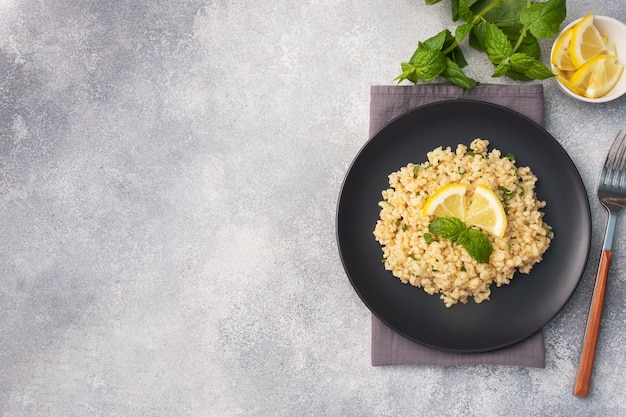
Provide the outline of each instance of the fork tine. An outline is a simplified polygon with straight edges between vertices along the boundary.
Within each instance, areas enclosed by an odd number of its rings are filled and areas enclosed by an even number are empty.
[[[624,134],[621,139],[620,142],[620,148],[619,152],[620,158],[617,169],[622,172],[624,171],[624,168],[626,164],[626,134]]]
[[[624,172],[625,174],[624,166],[626,163],[626,134],[622,135],[622,131],[620,130],[612,143],[607,155],[601,174],[600,183],[607,187],[622,187],[624,184]]]
[[[605,163],[605,167],[614,169],[617,168],[617,163],[619,159],[620,155],[619,151],[623,144],[625,135],[620,138],[622,131],[620,130],[614,140],[608,152],[607,157]]]
[[[620,188],[624,186],[624,174],[625,172],[624,167],[626,163],[626,133],[620,139],[621,129],[616,139],[616,143],[619,137],[619,144],[616,153],[615,157],[614,176],[614,182],[613,186]]]

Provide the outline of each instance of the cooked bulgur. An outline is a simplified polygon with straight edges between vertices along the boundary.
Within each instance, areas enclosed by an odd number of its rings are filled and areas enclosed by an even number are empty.
[[[427,154],[427,161],[417,165],[412,163],[389,175],[389,188],[382,192],[380,218],[375,226],[374,235],[382,247],[385,268],[404,283],[423,288],[426,293],[433,295],[439,293],[447,308],[459,302],[466,303],[471,296],[477,304],[490,298],[490,285],[494,283],[499,286],[509,283],[516,271],[528,274],[534,265],[542,260],[542,255],[548,248],[553,235],[551,229],[543,220],[543,213],[539,210],[545,206],[545,202],[537,200],[535,190],[537,179],[529,167],[517,167],[512,156],[506,156],[496,149],[488,150],[489,140],[475,139],[468,147],[460,143],[454,152],[449,148],[436,148]],[[501,238],[487,234],[494,246],[488,263],[479,263],[467,254],[464,248],[446,239],[432,239],[427,228],[434,217],[422,215],[422,208],[427,199],[442,186],[451,183],[467,183],[469,196],[477,184],[482,184],[490,188],[501,199],[507,215],[508,226],[505,235]]]

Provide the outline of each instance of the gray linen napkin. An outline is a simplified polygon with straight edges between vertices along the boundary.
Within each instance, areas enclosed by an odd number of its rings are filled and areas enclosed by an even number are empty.
[[[543,124],[543,86],[539,84],[511,85],[480,84],[470,91],[448,84],[424,84],[408,86],[377,85],[371,87],[370,116],[370,135],[374,134],[390,120],[413,108],[438,101],[458,99],[478,100],[502,105],[527,116],[539,124]],[[490,352],[465,354],[445,351],[431,348],[414,342],[396,333],[376,317],[372,315],[372,330],[371,361],[373,366],[394,365],[435,365],[442,366],[490,364],[543,368],[545,364],[544,337],[542,331],[521,342],[509,347]]]

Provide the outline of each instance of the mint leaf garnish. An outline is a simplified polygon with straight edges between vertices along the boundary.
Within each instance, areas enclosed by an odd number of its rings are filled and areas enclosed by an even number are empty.
[[[460,233],[456,243],[464,247],[470,256],[481,263],[488,263],[490,255],[493,251],[493,247],[491,242],[485,234],[479,230],[475,229],[467,229]]]
[[[431,233],[438,235],[449,240],[456,241],[461,233],[462,232],[467,229],[466,225],[459,219],[455,217],[449,216],[447,217],[443,217],[437,218],[431,222],[428,228]]]
[[[489,238],[481,230],[467,228],[464,222],[455,217],[449,216],[437,218],[431,222],[428,228],[430,233],[440,236],[462,246],[472,258],[481,263],[488,263],[490,255],[493,251],[493,247]]]

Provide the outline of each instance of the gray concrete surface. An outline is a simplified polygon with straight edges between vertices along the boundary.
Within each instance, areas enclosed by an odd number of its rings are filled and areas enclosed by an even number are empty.
[[[427,7],[422,0],[263,2],[248,1],[44,1],[0,0],[0,414],[8,416],[626,416],[625,277],[626,221],[619,224],[605,314],[590,399],[579,399],[571,395],[606,217],[593,194],[603,157],[617,130],[624,127],[625,98],[601,106],[575,102],[546,81],[546,128],[559,140],[579,168],[591,197],[594,230],[590,263],[576,294],[560,315],[546,326],[546,369],[488,366],[372,368],[369,363],[369,313],[352,289],[340,263],[334,236],[334,211],[339,188],[347,167],[368,136],[369,85],[391,84],[418,42],[451,25],[447,1]],[[591,11],[626,21],[626,9],[618,2],[570,1],[566,23]],[[511,82],[488,77],[492,68],[483,55],[468,50],[469,74],[482,82]],[[545,56],[551,42],[542,42]]]

